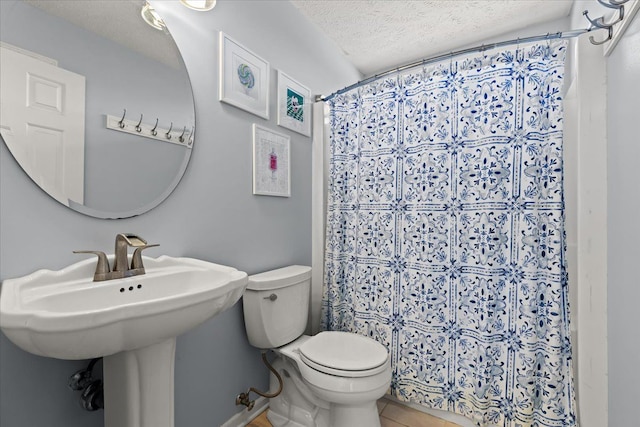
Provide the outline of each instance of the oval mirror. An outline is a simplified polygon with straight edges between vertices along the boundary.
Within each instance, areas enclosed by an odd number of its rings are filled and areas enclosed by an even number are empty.
[[[124,218],[144,213],[161,203],[179,183],[191,155],[195,125],[195,110],[192,89],[184,63],[176,45],[159,16],[152,10],[145,9],[145,13],[156,29],[142,19],[146,1],[136,0],[106,1],[75,0],[61,1],[1,0],[0,5],[0,102],[0,135],[15,159],[36,184],[59,202],[81,213],[101,218]]]

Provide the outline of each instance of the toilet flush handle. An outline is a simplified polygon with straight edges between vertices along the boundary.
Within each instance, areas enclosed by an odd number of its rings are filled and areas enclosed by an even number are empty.
[[[264,299],[270,299],[268,300],[273,301],[277,300],[278,296],[274,293],[272,293],[272,294],[268,296],[263,298]]]

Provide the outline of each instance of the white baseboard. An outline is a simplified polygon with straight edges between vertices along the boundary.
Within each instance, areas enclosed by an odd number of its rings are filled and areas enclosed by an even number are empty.
[[[269,400],[263,397],[259,397],[255,402],[254,408],[250,411],[244,410],[238,413],[233,416],[223,424],[219,427],[244,427],[255,418],[268,408],[269,404]]]

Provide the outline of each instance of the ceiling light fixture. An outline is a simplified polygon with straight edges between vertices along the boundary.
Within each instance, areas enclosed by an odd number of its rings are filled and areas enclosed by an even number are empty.
[[[145,22],[154,28],[158,30],[163,30],[167,27],[162,19],[148,2],[146,2],[141,11],[141,15]]]
[[[189,8],[200,11],[206,11],[210,10],[214,8],[216,4],[216,0],[179,0],[183,5]]]

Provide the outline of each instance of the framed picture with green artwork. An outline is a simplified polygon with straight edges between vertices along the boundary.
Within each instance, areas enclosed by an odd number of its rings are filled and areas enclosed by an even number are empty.
[[[311,107],[310,90],[283,72],[278,69],[277,86],[277,124],[283,127],[299,133],[306,136],[310,136],[311,132]]]

